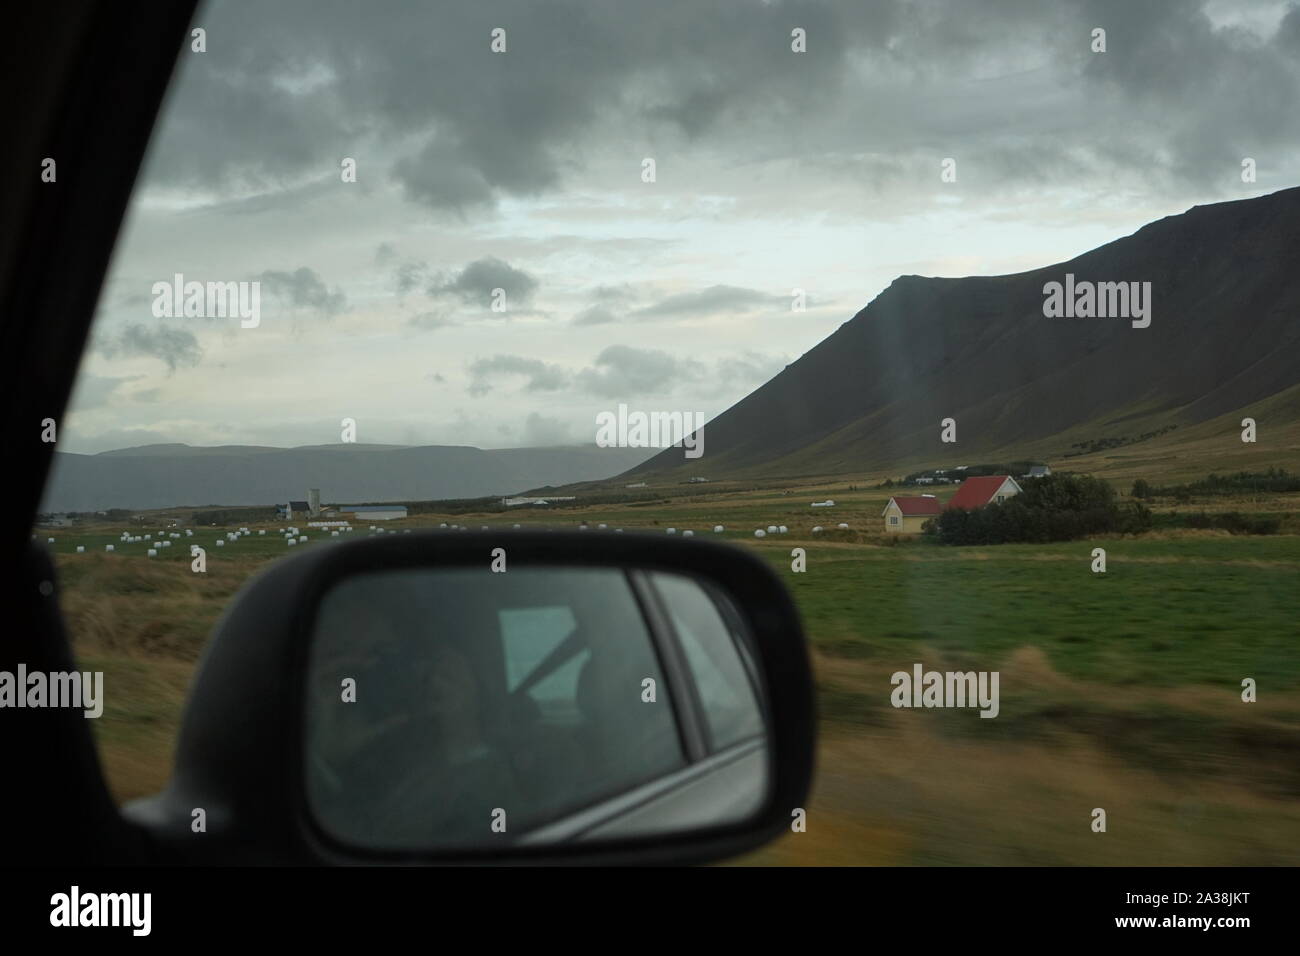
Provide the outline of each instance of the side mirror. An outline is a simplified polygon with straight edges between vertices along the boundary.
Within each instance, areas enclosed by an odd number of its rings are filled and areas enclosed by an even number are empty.
[[[251,581],[218,625],[196,678],[181,730],[175,775],[164,794],[129,806],[126,813],[185,859],[204,862],[379,863],[662,863],[707,861],[750,850],[783,831],[807,796],[815,744],[812,681],[802,629],[784,585],[764,561],[744,550],[712,542],[644,535],[522,531],[432,532],[327,544],[280,561]]]

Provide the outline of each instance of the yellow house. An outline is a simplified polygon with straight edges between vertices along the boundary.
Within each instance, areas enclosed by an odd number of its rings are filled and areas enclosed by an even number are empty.
[[[891,497],[882,514],[884,521],[884,531],[891,533],[921,533],[924,522],[940,514],[941,508],[937,498],[931,495]]]

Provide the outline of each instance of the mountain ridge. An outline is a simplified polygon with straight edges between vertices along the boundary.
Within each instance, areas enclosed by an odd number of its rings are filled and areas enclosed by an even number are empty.
[[[668,449],[618,478],[836,473],[950,457],[966,458],[1041,443],[1089,431],[1151,432],[1156,423],[1186,427],[1265,400],[1300,382],[1300,260],[1300,187],[1260,197],[1203,205],[1163,218],[1065,261],[1007,275],[958,277],[899,276],[845,323],[766,383],[705,425],[703,459],[683,463],[680,450]],[[1152,282],[1152,326],[1134,329],[1127,318],[1056,318],[1043,315],[1044,283],[1062,280],[1068,272],[1079,282]],[[947,417],[957,421],[957,444],[940,443],[940,422]]]

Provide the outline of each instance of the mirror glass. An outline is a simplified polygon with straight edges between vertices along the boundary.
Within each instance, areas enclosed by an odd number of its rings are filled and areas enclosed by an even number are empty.
[[[318,610],[309,654],[304,765],[308,803],[317,823],[331,838],[354,847],[406,851],[469,850],[670,833],[743,822],[761,809],[769,786],[769,746],[762,688],[741,615],[717,587],[677,573],[620,568],[532,567],[496,573],[484,568],[424,568],[368,572],[343,580],[327,592]]]

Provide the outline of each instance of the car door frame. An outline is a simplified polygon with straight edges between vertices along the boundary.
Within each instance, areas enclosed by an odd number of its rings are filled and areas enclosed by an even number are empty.
[[[0,64],[0,81],[22,108],[7,115],[6,146],[0,153],[0,220],[6,227],[0,238],[0,381],[5,391],[4,415],[13,450],[8,460],[10,517],[0,537],[0,570],[10,594],[11,632],[0,645],[0,670],[68,671],[76,665],[59,608],[55,568],[47,553],[29,540],[57,443],[44,440],[45,421],[63,422],[106,272],[154,125],[190,25],[198,0],[140,0],[125,4],[49,0],[40,4],[21,4],[5,13],[13,41]],[[154,847],[126,824],[110,798],[90,728],[79,712],[44,707],[0,714],[0,740],[11,766],[21,768],[22,784],[3,788],[0,815],[15,822],[4,842],[9,865],[87,862],[148,862]],[[53,183],[41,177],[45,158],[55,159]]]
[[[668,691],[668,698],[680,736],[685,765],[570,813],[553,822],[537,826],[519,838],[520,845],[541,845],[567,840],[581,840],[590,832],[605,828],[625,817],[692,786],[720,769],[768,749],[772,736],[771,717],[758,673],[752,659],[753,649],[744,647],[745,631],[706,582],[698,582],[721,619],[750,686],[763,726],[763,732],[723,746],[716,746],[697,680],[687,659],[684,645],[666,604],[667,598],[653,580],[656,573],[680,574],[679,568],[627,568],[626,573],[649,633]],[[764,792],[759,805],[768,798]]]

